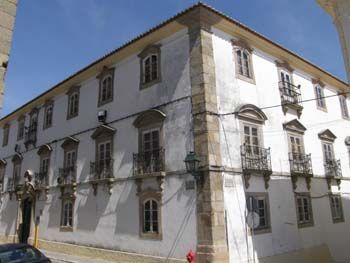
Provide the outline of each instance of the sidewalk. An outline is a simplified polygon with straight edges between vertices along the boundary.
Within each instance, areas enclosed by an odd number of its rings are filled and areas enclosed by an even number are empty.
[[[104,261],[93,259],[88,258],[84,257],[79,257],[61,253],[49,251],[47,250],[41,250],[47,257],[51,259],[53,263],[112,263],[111,261]],[[121,262],[116,262],[114,261],[113,263],[123,263]]]

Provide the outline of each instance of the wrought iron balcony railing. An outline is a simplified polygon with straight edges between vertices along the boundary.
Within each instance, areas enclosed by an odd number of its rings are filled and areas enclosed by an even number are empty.
[[[49,185],[49,181],[48,172],[47,171],[43,172],[35,173],[35,184],[37,188],[46,187]]]
[[[67,167],[61,168],[59,170],[59,176],[57,180],[58,184],[61,185],[70,185],[76,183],[76,166],[71,166]]]
[[[147,152],[133,154],[133,171],[134,175],[140,175],[154,173],[163,172],[165,169],[165,153],[164,149],[158,149],[160,150],[156,150]]]
[[[289,158],[291,174],[303,176],[312,176],[313,174],[311,155],[312,154],[303,154],[292,152],[289,153]]]
[[[113,169],[113,167],[114,159],[109,159],[101,162],[102,161],[94,162],[90,162],[90,174],[92,178],[90,179],[94,180],[97,180],[114,178]]]
[[[262,148],[257,146],[253,146],[244,144],[245,145],[241,145],[241,154],[242,166],[243,172],[248,173],[255,172],[272,173],[271,161],[270,148]]]
[[[38,125],[34,124],[30,126],[29,126],[26,131],[25,134],[25,138],[24,142],[26,145],[31,144],[35,144],[37,139],[37,126]]]
[[[325,173],[326,177],[328,177],[341,178],[342,176],[341,166],[341,162],[338,158],[338,160],[332,159],[327,159],[324,164],[325,169]]]
[[[281,81],[279,83],[279,87],[281,96],[282,104],[288,104],[297,106],[301,106],[302,99],[301,95],[300,86],[296,86],[289,82]]]

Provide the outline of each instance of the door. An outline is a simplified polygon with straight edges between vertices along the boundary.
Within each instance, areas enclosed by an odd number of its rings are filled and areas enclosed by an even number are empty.
[[[32,201],[28,198],[23,201],[22,216],[22,224],[20,227],[19,235],[19,239],[20,243],[27,243],[30,235],[31,218],[32,208]]]

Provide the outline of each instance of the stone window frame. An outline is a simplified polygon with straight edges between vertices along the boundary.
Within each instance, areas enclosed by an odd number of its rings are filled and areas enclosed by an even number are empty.
[[[21,115],[17,120],[17,141],[23,140],[25,135],[25,115]]]
[[[138,56],[140,59],[140,90],[147,88],[153,85],[162,81],[161,66],[161,45],[159,44],[154,44],[145,48]],[[145,69],[144,64],[146,59],[153,55],[157,55],[157,77],[156,79],[152,79],[146,83],[145,78]]]
[[[78,157],[79,140],[75,138],[71,137],[67,137],[61,145],[64,151],[63,152],[63,168],[67,168],[66,165],[67,160],[66,162],[67,153],[70,152],[75,151],[75,168],[76,168]]]
[[[314,87],[314,91],[316,104],[317,109],[327,112],[327,106],[324,93],[325,88],[325,84],[321,81],[317,79],[312,79],[312,83]],[[319,95],[322,97],[320,98],[319,99]],[[322,102],[320,105],[320,101]],[[321,105],[323,102],[323,106]],[[317,93],[322,93],[320,94]],[[319,88],[319,92],[318,91]]]
[[[349,164],[350,166],[350,136],[348,136],[346,137],[344,143],[345,141],[345,145],[346,147],[348,152]]]
[[[101,72],[101,73],[96,76],[99,82],[98,97],[98,104],[97,106],[99,107],[113,101],[114,97],[114,84],[115,72],[115,68],[113,67],[108,68],[108,67],[104,66]],[[103,83],[106,78],[111,78],[111,82],[110,91],[111,96],[110,97],[105,99],[106,100],[102,100],[102,95]]]
[[[10,127],[10,123],[9,125],[8,123],[4,125],[3,128],[3,138],[2,145],[3,147],[8,145],[9,141]]]
[[[48,160],[47,174],[45,180],[45,185],[49,186],[49,177],[51,161],[51,155],[52,149],[50,145],[44,144],[46,145],[42,145],[37,152],[37,153],[39,156],[39,173],[43,172],[42,169],[43,164],[44,160]]]
[[[61,204],[61,208],[60,227],[60,232],[73,232],[74,226],[74,218],[75,200],[76,199],[73,193],[66,193],[60,198],[62,199]],[[71,225],[64,225],[65,217],[65,203],[67,202],[71,202],[72,204],[72,215],[71,219],[72,223]]]
[[[79,115],[80,101],[80,86],[73,86],[66,92],[68,101],[67,104],[67,120],[71,119],[78,116]],[[76,106],[77,110],[78,111],[71,113],[72,103],[72,97],[76,95],[77,97],[76,101],[77,107]]]
[[[109,147],[111,147],[110,151],[111,151],[112,169],[113,171],[113,167],[114,145],[114,138],[116,131],[116,129],[110,126],[106,125],[103,124],[96,129],[91,136],[91,137],[95,142],[95,164],[99,163],[98,162],[98,148],[101,143],[103,143],[110,142],[111,146]]]
[[[44,113],[43,128],[44,130],[49,128],[52,127],[53,123],[53,116],[54,102],[53,100],[49,100],[45,102],[44,107]],[[51,115],[49,119],[48,117],[49,113]],[[50,123],[48,123],[48,121],[50,118]],[[51,108],[51,112],[50,110]]]
[[[253,55],[253,50],[254,50],[245,40],[241,39],[237,40],[233,39],[231,41],[233,48],[233,52],[235,68],[236,77],[244,81],[248,82],[252,84],[256,84],[253,63],[252,59]],[[247,76],[243,74],[243,76],[239,71],[239,65],[238,63],[239,59],[237,53],[239,51],[241,51],[243,56],[243,53],[247,55],[247,59],[248,69],[250,73],[250,77]]]
[[[13,170],[12,177],[14,185],[16,185],[16,183],[19,183],[21,178],[22,165],[23,157],[21,154],[17,153],[12,157]],[[16,179],[16,166],[19,166],[18,171],[18,182]]]
[[[0,193],[2,193],[4,189],[4,185],[6,173],[7,162],[3,159],[1,159],[0,162]]]
[[[139,222],[140,222],[139,229],[139,234],[142,239],[162,240],[162,193],[158,191],[148,190],[143,192],[139,193],[139,217],[140,215]],[[157,202],[158,214],[157,212],[158,228],[158,232],[145,232],[144,229],[144,204],[149,200],[153,200]]]
[[[304,136],[306,130],[307,130],[305,126],[298,120],[296,119],[294,119],[283,124],[283,127],[287,134],[287,137],[288,149],[290,153],[294,152],[292,150],[291,137],[295,137],[294,138],[298,137],[300,140],[302,151],[300,154],[304,154],[306,153],[305,149]]]
[[[302,193],[295,193],[295,202],[297,221],[298,228],[313,227],[314,225],[314,219],[312,205],[312,200],[311,196],[309,192],[306,192]],[[301,222],[299,216],[299,212],[298,199],[300,198],[306,198],[309,209],[309,218],[310,218],[308,222]],[[304,212],[304,208],[303,206],[303,210]]]
[[[342,118],[345,120],[350,120],[350,116],[349,109],[347,102],[347,96],[343,94],[338,94],[339,98],[339,102],[341,111]]]
[[[319,139],[321,140],[321,144],[323,157],[323,163],[325,164],[327,163],[326,154],[324,149],[324,145],[330,145],[331,147],[331,151],[333,159],[335,159],[334,142],[337,137],[328,129],[326,129],[318,134]]]
[[[331,210],[332,220],[334,224],[336,223],[340,223],[345,221],[344,217],[344,213],[343,208],[341,195],[340,193],[338,194],[330,193],[329,196],[330,208]],[[340,198],[338,199],[339,201],[340,216],[339,218],[335,218],[335,213],[333,205],[332,198]]]
[[[267,224],[263,227],[259,227],[259,225],[257,228],[253,229],[249,227],[249,230],[250,234],[261,234],[270,233],[272,232],[271,221],[271,213],[269,200],[269,196],[268,192],[246,192],[246,205],[248,212],[249,210],[248,203],[249,197],[257,198],[259,199],[263,199],[265,203],[265,210]]]

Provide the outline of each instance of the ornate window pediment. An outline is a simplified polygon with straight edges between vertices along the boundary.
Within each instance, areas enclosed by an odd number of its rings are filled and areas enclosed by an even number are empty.
[[[65,149],[68,148],[73,147],[77,147],[78,143],[79,145],[79,140],[73,137],[69,136],[70,137],[66,137],[66,138],[62,144],[61,143],[61,147]]]
[[[50,145],[46,144],[41,146],[40,146],[37,152],[38,155],[49,155],[51,153],[52,149],[52,147]]]
[[[294,132],[301,134],[305,134],[303,133],[307,130],[305,126],[300,122],[296,119],[292,120],[283,124],[283,128],[286,130],[293,132]]]
[[[239,106],[237,110],[237,117],[238,119],[247,120],[251,122],[259,123],[260,124],[264,124],[264,123],[267,119],[267,117],[264,112],[257,107],[257,106],[250,104],[244,104],[246,105]]]
[[[328,141],[330,142],[334,142],[334,141],[337,137],[328,129],[327,129],[323,131],[318,134],[318,137],[322,140]]]
[[[13,157],[12,158],[12,162],[15,163],[19,163],[23,160],[23,156],[19,153],[15,153]]]
[[[95,140],[102,137],[111,137],[115,134],[116,130],[116,129],[110,126],[106,125],[102,125],[96,128],[96,129],[91,136],[91,138]]]
[[[275,63],[277,67],[283,70],[285,70],[289,72],[290,73],[292,73],[294,70],[287,61],[277,61],[276,59]]]
[[[159,110],[155,109],[151,109],[143,112],[137,117],[133,123],[133,125],[137,128],[139,128],[144,127],[149,125],[158,123],[162,123],[166,117],[166,114]]]

